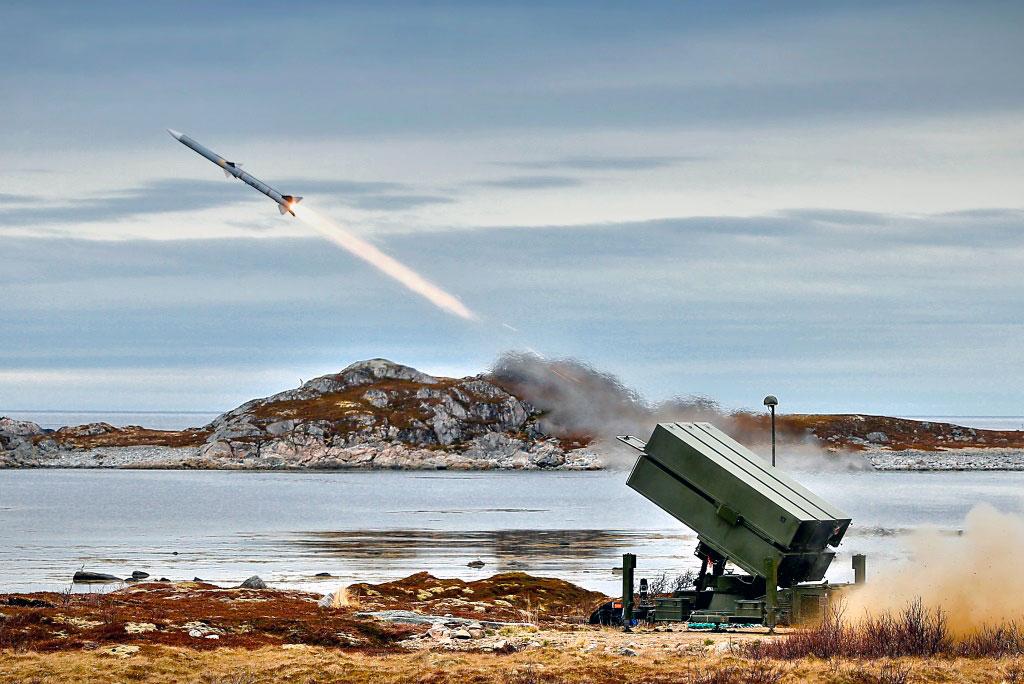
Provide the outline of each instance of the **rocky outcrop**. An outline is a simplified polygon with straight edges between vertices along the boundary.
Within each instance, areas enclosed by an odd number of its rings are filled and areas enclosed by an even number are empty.
[[[408,469],[592,469],[600,466],[594,453],[544,433],[539,424],[540,411],[480,375],[459,379],[433,376],[381,358],[355,363],[338,373],[315,378],[294,389],[248,402],[218,417],[204,428],[177,432],[156,431],[138,427],[118,428],[102,423],[71,427],[47,434],[34,425],[10,421],[11,429],[4,429],[0,464],[7,466],[96,467],[176,467],[226,469],[300,468],[304,469],[371,468]]]
[[[218,417],[207,428],[211,432],[196,454],[198,463],[218,463],[236,467],[368,468],[439,468],[470,469],[591,468],[597,465],[592,452],[564,448],[558,439],[543,434],[537,425],[538,410],[480,376],[458,379],[429,376],[416,369],[382,359],[357,362],[339,373],[312,379],[298,388],[247,403]]]
[[[31,464],[39,455],[34,443],[34,439],[44,434],[42,428],[34,422],[22,421],[0,416],[0,467],[17,467]]]

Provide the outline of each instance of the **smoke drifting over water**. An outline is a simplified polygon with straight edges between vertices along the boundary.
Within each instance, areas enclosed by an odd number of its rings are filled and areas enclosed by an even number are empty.
[[[443,290],[392,257],[384,253],[371,243],[339,226],[333,221],[302,205],[293,205],[292,209],[295,213],[296,217],[334,243],[368,263],[441,309],[467,320],[475,320],[476,316],[459,299]]]
[[[846,613],[853,619],[868,613],[875,615],[887,610],[895,612],[902,609],[919,596],[925,606],[944,609],[948,617],[950,630],[955,634],[964,635],[977,632],[981,627],[1020,620],[1024,615],[1024,574],[1019,571],[1024,565],[1024,517],[1018,514],[1001,512],[988,504],[979,504],[968,513],[961,533],[955,534],[934,529],[916,531],[909,536],[910,558],[873,572],[869,560],[867,584],[850,595]]]
[[[573,358],[548,359],[531,352],[506,352],[493,364],[491,374],[493,379],[543,412],[540,425],[545,432],[563,438],[592,439],[609,467],[631,468],[637,453],[614,440],[615,435],[631,434],[646,440],[658,422],[709,421],[763,456],[770,454],[770,434],[761,417],[742,412],[727,412],[711,399],[699,395],[681,396],[661,402],[648,402],[635,390],[626,386],[615,376],[598,370],[584,362]],[[780,464],[789,469],[871,469],[861,458],[825,453],[814,440],[803,442],[786,442],[780,452]]]

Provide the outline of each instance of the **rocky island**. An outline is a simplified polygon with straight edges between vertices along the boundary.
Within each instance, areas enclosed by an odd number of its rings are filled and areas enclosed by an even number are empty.
[[[549,361],[526,355],[506,355],[487,373],[461,378],[437,377],[382,358],[355,362],[340,372],[315,378],[296,388],[245,403],[201,427],[172,431],[96,423],[46,430],[34,423],[0,417],[0,468],[35,467],[249,469],[598,469],[613,451],[611,436],[628,432],[645,437],[657,421],[711,420],[742,443],[765,448],[770,434],[766,415],[741,411],[725,412],[707,398],[676,399],[653,405],[609,375],[572,360]],[[792,414],[777,416],[778,438],[783,449],[812,451],[816,456],[842,454],[867,468],[910,470],[1024,470],[1024,431],[996,431],[881,416]]]
[[[386,359],[373,359],[352,364],[339,373],[318,377],[290,390],[242,404],[203,427],[178,431],[151,430],[139,426],[115,427],[101,422],[47,431],[30,422],[0,418],[0,467],[117,467],[233,469],[330,469],[355,468],[428,469],[592,469],[600,466],[595,453],[578,441],[546,434],[540,425],[541,410],[513,395],[483,375],[458,379],[432,376]]]

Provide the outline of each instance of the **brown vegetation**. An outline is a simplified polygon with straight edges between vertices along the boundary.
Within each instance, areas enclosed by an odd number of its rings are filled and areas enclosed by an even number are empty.
[[[896,613],[884,612],[878,615],[866,615],[858,621],[846,620],[841,606],[833,607],[820,624],[795,631],[781,639],[748,644],[745,648],[747,655],[757,658],[796,659],[812,656],[818,658],[851,658],[950,657],[985,658],[1024,657],[1024,628],[1014,623],[990,625],[961,636],[954,636],[949,628],[947,615],[940,609],[927,607],[918,598]]]
[[[875,443],[875,446],[896,450],[912,449],[933,451],[940,449],[999,447],[1006,448],[1024,448],[1024,431],[1001,431],[967,428],[947,423],[922,421],[881,416],[853,414],[781,414],[776,417],[777,436],[782,442],[799,443],[811,438],[830,448],[849,450],[861,450],[867,447],[868,435],[875,433],[885,434],[886,441]],[[730,435],[742,443],[759,443],[770,439],[770,419],[766,414],[738,412],[730,415],[731,423]]]
[[[46,593],[0,596],[0,681],[127,681],[255,684],[265,682],[388,682],[529,684],[535,682],[594,683],[633,681],[708,684],[777,684],[793,682],[841,682],[847,684],[902,684],[937,681],[1024,682],[1024,631],[1008,624],[964,637],[951,637],[944,614],[913,603],[900,613],[850,623],[836,610],[820,625],[771,637],[758,630],[723,634],[644,628],[635,633],[576,624],[584,606],[603,597],[565,582],[511,573],[473,582],[440,579],[421,573],[395,582],[349,586],[350,602],[330,609],[318,606],[315,595],[295,591],[224,589],[203,583],[148,583],[105,594]],[[415,637],[427,627],[388,624],[357,615],[358,610],[413,609],[426,613],[448,612],[492,620],[522,619],[528,613],[542,628],[518,628],[530,645],[495,652],[456,650]],[[462,602],[464,597],[486,608],[483,613]]]
[[[388,625],[355,618],[353,610],[323,610],[315,604],[318,597],[302,592],[274,590],[223,589],[204,583],[173,583],[153,582],[107,593],[41,593],[28,596],[9,595],[3,603],[22,603],[18,599],[29,599],[38,605],[4,605],[0,622],[0,649],[49,651],[94,648],[103,644],[161,644],[203,649],[226,647],[253,648],[269,644],[278,645],[287,643],[347,647],[377,647],[405,638],[412,632],[408,627]]]
[[[365,653],[313,647],[294,649],[265,647],[254,650],[222,649],[211,651],[194,651],[173,647],[145,647],[130,657],[117,657],[104,650],[69,653],[21,653],[0,655],[0,681],[35,683],[55,681],[96,682],[148,682],[154,684],[245,684],[345,682],[355,684],[542,684],[621,684],[628,681],[649,684],[907,684],[921,682],[1021,682],[1022,663],[1014,659],[982,660],[909,658],[890,661],[844,661],[809,658],[790,662],[756,661],[734,657],[664,655],[648,658],[586,653],[574,650],[548,648],[508,654],[450,653]]]
[[[348,589],[348,595],[366,610],[414,610],[426,613],[513,622],[583,622],[606,597],[559,579],[536,577],[523,573],[508,573],[498,574],[486,579],[468,582],[460,579],[439,579],[422,572],[397,581],[380,584],[353,584]]]
[[[64,427],[55,432],[35,437],[35,441],[52,438],[59,444],[66,447],[81,449],[88,449],[100,447],[160,446],[173,447],[195,447],[201,445],[211,433],[206,429],[166,430],[158,430],[135,426],[115,427],[108,424],[94,424],[89,431],[82,430],[83,426]]]

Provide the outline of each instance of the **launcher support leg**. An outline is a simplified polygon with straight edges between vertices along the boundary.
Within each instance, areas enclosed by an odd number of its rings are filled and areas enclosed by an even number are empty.
[[[776,624],[778,601],[778,564],[776,559],[772,558],[765,558],[765,565],[766,594],[765,605],[765,614],[764,623],[769,629],[769,633],[774,633]]]
[[[855,554],[852,558],[852,565],[854,572],[855,579],[854,581],[856,585],[864,584],[866,580],[866,556],[863,554]]]
[[[633,592],[634,572],[636,564],[636,555],[628,553],[623,555],[623,581],[622,604],[624,632],[631,632],[631,623],[633,616],[633,602],[634,596]]]

